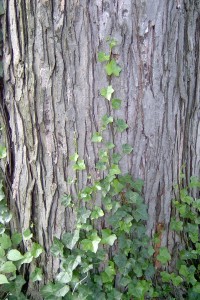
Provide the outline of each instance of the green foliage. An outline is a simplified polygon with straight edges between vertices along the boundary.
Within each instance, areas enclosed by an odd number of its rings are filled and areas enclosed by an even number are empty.
[[[178,293],[183,294],[185,299],[200,299],[200,257],[199,224],[200,199],[195,199],[189,191],[200,188],[200,181],[192,176],[188,188],[178,187],[179,196],[172,201],[175,214],[171,219],[170,230],[175,234],[179,234],[185,242],[185,247],[180,250],[177,255],[177,264],[172,273],[168,271],[168,266],[171,262],[173,255],[167,247],[161,247],[159,231],[152,240],[146,234],[146,223],[148,219],[147,206],[144,202],[142,193],[143,187],[143,182],[140,178],[134,180],[130,174],[123,174],[120,167],[120,161],[124,155],[130,155],[133,151],[133,147],[127,143],[121,145],[121,153],[115,152],[115,135],[120,135],[128,128],[128,124],[122,119],[116,119],[109,113],[121,108],[122,100],[113,97],[114,90],[111,84],[100,90],[101,95],[108,101],[108,113],[102,116],[100,131],[92,134],[91,142],[98,143],[98,160],[95,164],[99,180],[94,181],[90,175],[90,183],[79,190],[77,173],[86,170],[85,160],[79,158],[77,147],[74,154],[70,158],[76,178],[68,180],[68,186],[75,184],[76,196],[67,193],[59,200],[63,207],[73,209],[77,218],[72,232],[64,232],[60,238],[54,237],[50,251],[53,257],[60,260],[60,267],[54,281],[43,286],[41,290],[42,297],[47,300],[76,300],[109,299],[107,300],[177,299]],[[3,183],[0,182],[0,283],[3,295],[11,299],[26,299],[21,290],[25,283],[21,270],[21,266],[30,263],[41,255],[43,248],[36,242],[32,242],[33,234],[29,228],[25,230],[23,234],[15,232],[11,236],[5,226],[12,217],[6,204]],[[106,64],[105,69],[108,76],[120,76],[121,69],[114,58],[112,50],[117,44],[116,40],[108,39],[110,51],[109,55],[104,52],[98,53],[98,61]],[[42,268],[34,267],[29,279],[33,282],[42,280]],[[27,241],[31,244],[30,251],[23,252],[20,248],[20,244]],[[110,141],[105,141],[102,135],[103,130],[109,130]],[[5,158],[6,152],[3,146],[0,150],[0,158]],[[156,268],[159,263],[162,268]],[[183,172],[180,177],[184,179]]]

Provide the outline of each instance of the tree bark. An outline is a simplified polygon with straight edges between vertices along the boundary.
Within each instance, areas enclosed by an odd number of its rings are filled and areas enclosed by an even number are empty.
[[[118,149],[122,143],[130,143],[134,149],[133,154],[121,161],[122,172],[131,172],[134,178],[143,178],[145,183],[144,190],[145,200],[149,208],[148,234],[152,236],[158,223],[164,223],[164,231],[162,237],[162,244],[174,248],[175,238],[169,234],[169,224],[171,216],[171,200],[173,196],[173,184],[178,181],[181,164],[186,163],[187,176],[199,174],[200,142],[199,111],[200,59],[200,30],[200,2],[195,0],[180,0],[180,8],[176,0],[133,0],[115,0],[111,1],[99,0],[59,0],[6,0],[4,22],[4,96],[3,103],[8,139],[9,154],[6,168],[11,187],[10,205],[15,214],[13,227],[23,230],[33,225],[35,238],[45,247],[46,255],[41,263],[45,266],[45,279],[51,279],[59,264],[50,257],[49,250],[53,236],[60,237],[63,232],[72,230],[74,221],[73,211],[62,207],[59,199],[67,190],[67,179],[75,176],[68,157],[75,152],[75,138],[80,158],[86,159],[87,171],[80,174],[78,180],[80,188],[85,186],[89,173],[94,180],[98,175],[95,171],[95,162],[97,157],[98,147],[91,142],[91,134],[98,130],[101,118],[106,113],[107,107],[99,92],[101,88],[106,87],[108,83],[103,67],[97,60],[97,51],[108,50],[106,39],[109,35],[118,41],[118,45],[114,50],[122,71],[119,78],[111,79],[117,98],[123,99],[123,109],[113,115],[125,119],[129,126],[125,133],[114,137]]]

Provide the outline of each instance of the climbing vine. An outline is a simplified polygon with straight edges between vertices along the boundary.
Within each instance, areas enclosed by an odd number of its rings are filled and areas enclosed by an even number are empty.
[[[171,222],[170,229],[174,234],[179,235],[182,242],[182,248],[178,249],[177,262],[172,272],[169,267],[172,258],[167,247],[161,247],[162,233],[164,227],[161,222],[157,226],[155,235],[152,240],[146,235],[147,207],[143,199],[143,180],[134,178],[129,174],[123,174],[120,167],[120,162],[123,157],[130,154],[135,150],[128,143],[122,144],[120,152],[116,152],[115,135],[120,135],[129,129],[126,120],[114,117],[114,111],[120,110],[123,101],[118,98],[112,85],[112,77],[119,77],[122,70],[111,50],[118,44],[116,40],[108,38],[109,53],[98,52],[98,62],[103,65],[109,84],[100,90],[101,100],[107,102],[108,109],[106,114],[101,116],[101,120],[98,131],[91,133],[91,142],[99,145],[98,159],[95,167],[101,179],[95,180],[90,176],[90,184],[79,190],[78,175],[86,169],[86,163],[83,157],[79,156],[76,135],[74,141],[75,150],[70,160],[76,179],[68,179],[68,191],[60,200],[64,208],[73,208],[76,219],[73,231],[63,233],[60,239],[55,236],[50,250],[53,257],[60,259],[60,267],[53,282],[49,282],[41,288],[41,294],[44,300],[110,299],[124,300],[163,299],[199,299],[200,289],[199,263],[200,259],[199,224],[200,199],[191,196],[192,190],[200,189],[200,182],[192,176],[187,189],[182,182],[177,188],[176,197],[173,201],[173,217]],[[31,226],[21,233],[19,232],[11,233],[8,225],[12,217],[7,204],[5,190],[5,184],[3,179],[0,184],[0,298],[5,299],[20,300],[27,299],[25,286],[26,282],[23,270],[23,265],[32,263],[34,267],[29,279],[33,282],[42,280],[42,271],[36,261],[43,251],[42,247],[35,241],[31,231]],[[6,146],[0,146],[0,158],[4,159],[6,155]],[[70,191],[73,184],[77,193],[75,197]],[[111,139],[107,140],[108,132]],[[182,179],[185,174],[181,174]]]

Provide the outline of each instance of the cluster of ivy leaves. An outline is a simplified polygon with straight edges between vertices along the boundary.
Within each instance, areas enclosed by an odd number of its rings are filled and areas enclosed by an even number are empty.
[[[43,286],[41,290],[42,297],[46,300],[86,300],[101,299],[116,300],[171,299],[200,299],[200,279],[199,274],[200,266],[199,262],[200,254],[199,229],[200,219],[199,215],[200,207],[200,200],[190,196],[191,189],[200,189],[200,182],[192,176],[188,188],[179,188],[179,196],[173,202],[175,217],[171,220],[170,230],[182,238],[183,246],[177,255],[178,259],[173,272],[168,272],[168,265],[172,259],[167,247],[160,247],[160,236],[155,235],[152,240],[146,235],[147,207],[142,197],[143,181],[139,179],[134,180],[130,174],[122,174],[120,162],[123,157],[132,153],[134,149],[128,144],[122,144],[120,153],[115,151],[114,136],[111,141],[106,139],[105,130],[120,135],[128,130],[128,125],[125,120],[114,117],[114,111],[121,108],[122,100],[115,97],[115,91],[111,83],[107,87],[102,87],[100,94],[109,105],[109,113],[102,116],[99,130],[91,135],[91,141],[99,145],[98,161],[96,163],[96,171],[102,175],[101,179],[94,181],[92,177],[89,184],[79,191],[77,187],[78,195],[66,194],[61,198],[62,205],[67,208],[73,208],[76,214],[76,223],[73,232],[64,232],[60,239],[55,237],[50,250],[53,257],[60,259],[60,267],[54,281]],[[43,250],[37,242],[33,242],[32,232],[29,228],[22,233],[10,233],[7,226],[12,217],[7,205],[3,185],[1,181],[0,186],[0,293],[1,299],[19,300],[28,298],[21,292],[26,282],[22,272],[22,266],[32,262],[39,257]],[[109,53],[102,52],[98,53],[98,61],[105,65],[105,70],[110,82],[111,76],[119,77],[122,70],[111,51],[118,43],[113,39],[108,39]],[[77,146],[75,152],[70,158],[75,176],[86,169],[86,164],[83,158],[79,156]],[[29,279],[33,281],[42,280],[42,270],[36,266]],[[31,248],[22,254],[20,250],[20,245],[28,240],[30,241]],[[0,146],[0,159],[6,158],[6,147]],[[68,180],[69,187],[77,182],[77,178]],[[156,244],[159,245],[158,252],[155,257]],[[156,263],[158,261],[161,267],[157,270]],[[101,205],[97,204],[99,198],[101,198]]]

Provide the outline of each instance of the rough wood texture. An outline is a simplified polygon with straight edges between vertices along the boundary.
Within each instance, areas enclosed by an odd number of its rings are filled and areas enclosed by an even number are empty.
[[[116,91],[116,96],[123,99],[123,109],[114,115],[126,118],[129,128],[124,134],[115,137],[116,146],[127,142],[134,146],[134,154],[121,163],[124,172],[130,171],[135,178],[139,177],[145,179],[144,195],[149,207],[148,233],[152,235],[158,223],[164,223],[165,227],[162,243],[173,247],[173,238],[169,236],[168,229],[171,213],[172,184],[177,180],[181,165],[186,162],[188,175],[199,175],[200,141],[199,113],[200,55],[200,6],[199,1],[191,0],[180,1],[179,10],[175,0],[115,0],[111,1],[97,0],[17,0],[6,0],[4,51],[5,93],[4,98],[10,117],[10,124],[12,140],[13,164],[9,167],[13,169],[12,185],[13,199],[10,204],[15,210],[18,220],[15,225],[25,230],[33,222],[36,237],[44,246],[48,253],[54,235],[58,237],[66,230],[71,230],[73,226],[73,212],[69,210],[65,211],[58,200],[67,190],[66,180],[74,175],[68,157],[74,153],[74,137],[76,136],[80,157],[86,160],[88,173],[95,177],[94,164],[98,149],[91,141],[91,133],[98,130],[99,121],[106,110],[106,103],[98,93],[101,88],[107,86],[108,82],[101,64],[97,62],[97,51],[108,50],[105,41],[108,36],[118,39],[119,45],[114,52],[119,56],[118,61],[123,70],[120,77],[112,80],[112,84]],[[44,262],[47,277],[51,278],[58,265],[49,258],[48,254]],[[84,174],[79,176],[79,185],[84,186],[88,177]]]

